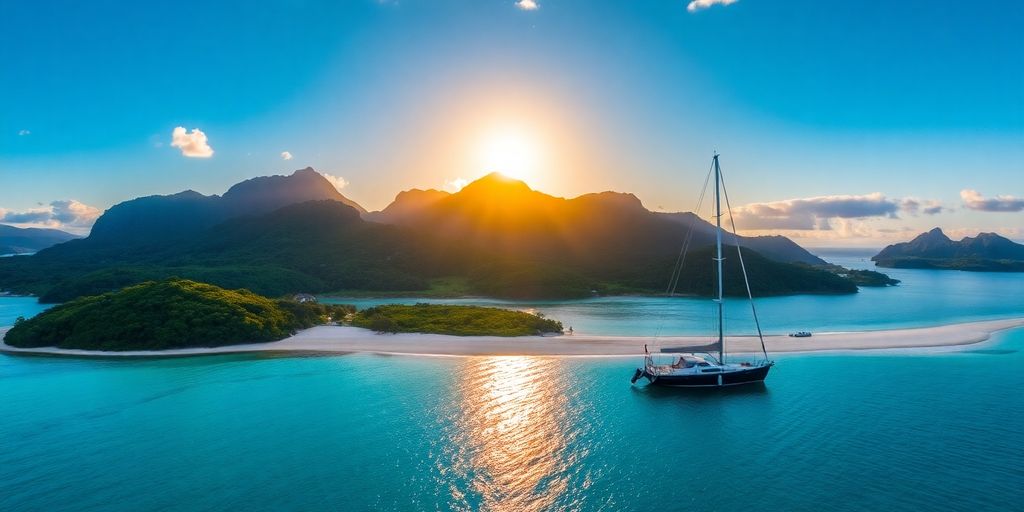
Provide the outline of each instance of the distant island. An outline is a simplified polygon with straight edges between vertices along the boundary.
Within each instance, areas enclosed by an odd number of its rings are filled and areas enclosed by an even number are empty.
[[[42,302],[59,303],[144,282],[180,277],[231,289],[244,288],[265,296],[278,297],[298,292],[389,295],[478,295],[513,299],[578,298],[596,295],[664,293],[673,265],[689,229],[691,249],[676,292],[691,295],[710,295],[713,289],[709,247],[714,243],[714,226],[690,213],[658,213],[647,210],[631,193],[603,192],[565,199],[535,191],[522,182],[496,174],[485,176],[456,192],[410,191],[399,194],[391,205],[379,212],[369,212],[339,193],[321,174],[308,167],[287,176],[257,177],[235,185],[222,196],[206,196],[193,191],[134,199],[111,207],[97,221],[89,237],[60,243],[29,257],[0,259],[0,290],[37,295]],[[754,295],[761,296],[809,293],[832,294],[855,293],[862,278],[828,267],[826,263],[787,238],[779,236],[748,237],[728,235],[725,243],[742,245]],[[743,296],[746,292],[741,282],[730,279],[725,286],[726,295]],[[738,265],[734,247],[728,247],[726,265]]]
[[[60,230],[43,228],[19,228],[0,223],[0,255],[31,254],[54,245],[78,238],[77,236]]]
[[[352,325],[369,329],[383,333],[422,333],[461,336],[501,336],[506,337],[551,334],[561,334],[564,328],[560,322],[546,318],[540,314],[535,315],[523,312],[490,307],[453,305],[415,304],[417,305],[386,305],[369,308],[356,313],[352,320]]]
[[[103,295],[82,297],[54,307],[30,319],[19,319],[7,333],[3,341],[10,346],[22,348],[43,347],[111,351],[157,350],[199,347],[210,347],[280,340],[301,329],[325,323],[352,313],[353,307],[281,300],[272,300],[245,290],[226,290],[215,286],[182,279],[168,279],[160,282],[147,282]]]
[[[975,237],[966,237],[959,241],[953,241],[942,232],[938,227],[918,236],[911,241],[888,246],[871,259],[880,267],[955,270],[997,272],[1024,272],[1024,246],[994,233],[981,233]]]
[[[878,287],[895,286],[902,281],[892,278],[886,274],[876,271],[861,269],[850,269],[834,264],[828,264],[818,267],[831,271],[839,276],[850,280],[858,286],[869,287]]]

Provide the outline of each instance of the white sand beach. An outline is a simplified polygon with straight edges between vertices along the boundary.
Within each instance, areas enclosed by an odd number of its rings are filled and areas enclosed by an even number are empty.
[[[0,344],[0,352],[15,354],[41,354],[92,357],[148,357],[263,352],[330,353],[350,353],[355,352],[412,355],[471,356],[523,355],[546,356],[629,356],[641,354],[646,343],[652,352],[691,350],[706,350],[713,338],[692,336],[672,337],[567,336],[491,337],[478,336],[466,337],[426,334],[379,334],[360,328],[337,326],[322,326],[305,330],[282,341],[207,348],[194,348],[159,351],[135,351],[113,352],[48,348],[23,349]],[[934,327],[852,332],[819,333],[809,338],[792,338],[785,335],[766,335],[765,342],[769,353],[926,348],[963,346],[986,341],[996,332],[1024,326],[1024,318],[961,323]],[[757,337],[728,337],[728,344],[730,353],[748,353],[761,352]],[[9,328],[0,328],[1,337]]]

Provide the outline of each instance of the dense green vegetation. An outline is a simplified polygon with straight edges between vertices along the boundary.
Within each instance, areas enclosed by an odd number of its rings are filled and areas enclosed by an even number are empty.
[[[469,279],[470,286],[474,293],[478,295],[510,299],[553,299],[586,297],[604,289],[600,280],[587,276],[580,272],[559,265],[533,262],[520,262],[501,261],[479,265],[470,272]]]
[[[354,289],[341,289],[317,294],[321,296],[352,298],[377,298],[381,297],[398,298],[461,298],[474,295],[476,293],[466,277],[459,276],[449,276],[428,279],[426,288],[418,290],[393,290],[389,291]]]
[[[876,259],[876,265],[880,267],[947,270],[955,270],[985,272],[1024,272],[1024,261],[1018,260],[1001,260],[970,258],[943,259],[910,257],[895,257],[897,258]]]
[[[900,282],[900,280],[892,278],[886,274],[880,272],[869,270],[860,270],[848,269],[839,265],[831,264],[826,265],[817,265],[812,267],[826,270],[848,279],[855,283],[857,286],[874,287],[897,286]]]
[[[563,329],[560,322],[535,315],[517,311],[476,306],[464,306],[421,304],[414,305],[386,305],[374,307],[357,312],[352,320],[352,325],[384,333],[429,333],[462,336],[484,335],[489,336],[521,336],[548,333],[561,333]]]
[[[755,297],[782,295],[799,293],[830,294],[856,293],[857,287],[851,280],[828,271],[805,264],[788,264],[767,259],[752,250],[744,249],[742,255],[751,290]],[[710,296],[715,293],[717,284],[714,267],[714,247],[707,247],[689,252],[680,271],[675,292],[679,294]],[[623,280],[648,289],[664,292],[671,275],[672,260],[656,260],[646,266],[627,267],[620,270],[625,276]],[[736,248],[727,245],[723,250],[723,286],[725,296],[746,296],[742,270]]]
[[[355,311],[351,306],[339,306],[268,299],[243,289],[231,290],[183,279],[173,278],[160,281],[151,281],[100,295],[82,297],[54,307],[29,320],[20,319],[4,338],[7,344],[18,347],[57,347],[61,348],[118,351],[133,350],[156,350],[195,347],[207,347],[278,340],[286,337],[298,330],[327,322],[333,317],[338,319]]]
[[[63,303],[78,297],[102,293],[138,283],[177,277],[211,284],[228,289],[247,288],[265,296],[281,296],[301,290],[314,290],[322,286],[317,280],[305,274],[284,268],[272,266],[249,266],[245,265],[205,267],[199,266],[187,266],[165,267],[150,265],[105,268],[63,279],[41,293],[40,301],[44,303]]]
[[[31,257],[3,259],[0,263],[0,289],[41,296],[41,301],[51,303],[63,302],[76,297],[113,291],[131,284],[177,276],[230,288],[243,287],[264,296],[277,296],[300,292],[315,293],[343,289],[353,289],[382,292],[424,290],[437,274],[412,260],[414,239],[397,227],[361,222],[355,210],[338,202],[322,201],[293,205],[263,216],[238,218],[209,229],[193,237],[176,239],[161,243],[143,242],[112,246],[105,242],[77,240],[51,248]]]
[[[862,270],[846,269],[845,272],[839,272],[839,274],[850,279],[859,286],[875,287],[894,286],[899,284],[900,280],[892,278],[886,274],[880,272],[869,270]]]
[[[0,289],[38,295],[43,302],[60,303],[79,297],[104,293],[146,281],[180,277],[228,288],[244,288],[268,297],[300,292],[321,293],[343,290],[368,295],[439,296],[476,295],[515,299],[570,298],[626,293],[649,294],[664,292],[686,228],[643,209],[635,198],[597,196],[563,212],[564,220],[533,209],[533,199],[510,205],[496,218],[486,209],[497,204],[482,196],[470,207],[434,212],[438,226],[423,224],[400,226],[363,221],[356,210],[337,201],[313,201],[295,204],[264,214],[232,218],[212,226],[156,240],[151,236],[117,239],[113,223],[100,232],[107,236],[70,241],[25,258],[0,259]],[[803,293],[855,293],[854,281],[822,270],[765,258],[750,249],[745,251],[753,294],[761,296]],[[682,294],[707,295],[714,293],[710,246],[692,251],[675,291]],[[737,258],[727,254],[726,295],[745,295]],[[516,212],[533,212],[525,219]]]

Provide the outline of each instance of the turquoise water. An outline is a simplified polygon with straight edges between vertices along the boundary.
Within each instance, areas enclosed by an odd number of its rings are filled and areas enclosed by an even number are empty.
[[[1024,487],[1024,377],[1024,330],[1017,330],[984,347],[963,353],[916,355],[791,355],[781,357],[765,388],[704,393],[671,392],[628,385],[634,359],[480,358],[426,358],[361,355],[287,358],[236,356],[124,361],[0,356],[0,510],[449,510],[910,510],[1018,510]]]
[[[99,360],[0,356],[0,510],[435,510],[888,510],[1013,510],[1024,497],[1024,328],[999,335],[995,341],[961,352],[782,355],[765,388],[689,393],[630,386],[628,380],[639,359],[502,357],[436,358],[354,355],[323,357],[220,356],[141,360]],[[905,270],[891,272],[905,283],[898,288],[867,290],[849,297],[790,297],[758,301],[768,330],[836,330],[926,325],[970,319],[1022,316],[1024,281],[1020,275]],[[609,298],[574,302],[514,303],[517,308],[537,308],[583,332],[607,334],[654,333],[701,332],[707,301],[691,299]],[[0,297],[0,326],[44,309],[31,299]],[[854,254],[845,265],[865,264]]]
[[[857,294],[837,296],[799,296],[759,298],[756,304],[763,328],[769,333],[785,333],[801,330],[820,332],[916,327],[967,321],[1024,316],[1024,273],[979,273],[952,271],[904,269],[878,269],[903,282],[898,287],[864,288]],[[513,302],[485,299],[390,299],[332,298],[327,301],[357,304],[360,308],[386,303],[410,303],[421,302],[493,305],[541,312],[584,334],[650,336],[657,335],[706,334],[715,329],[715,304],[703,298],[628,297],[601,297],[586,300]],[[750,334],[754,329],[747,300],[728,300],[726,308],[726,331],[737,334]],[[874,268],[869,258],[875,251],[844,251],[825,254],[827,260],[852,268]]]
[[[13,325],[19,316],[29,318],[48,308],[50,305],[40,305],[34,297],[20,297],[0,296],[0,327],[9,326]]]

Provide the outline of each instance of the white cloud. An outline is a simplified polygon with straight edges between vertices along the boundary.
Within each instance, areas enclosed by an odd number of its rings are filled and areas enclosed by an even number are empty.
[[[39,227],[46,227],[64,229],[73,232],[87,231],[101,214],[101,210],[73,199],[52,201],[48,206],[18,212],[0,209],[0,222]]]
[[[284,151],[280,153],[280,157],[284,160],[290,160],[294,157],[293,156],[289,151]]]
[[[215,151],[209,146],[206,134],[197,128],[193,128],[189,133],[184,127],[179,126],[173,129],[171,146],[179,148],[183,156],[194,158],[208,158],[212,156]]]
[[[22,129],[18,131],[18,135],[21,136],[26,136],[31,134],[31,131],[26,129]]]
[[[71,199],[54,201],[50,204],[53,214],[53,219],[65,226],[82,227],[90,227],[102,213],[98,208],[82,203],[79,201]]]
[[[942,203],[936,200],[923,200],[915,198],[904,198],[900,203],[900,209],[905,212],[915,216],[920,213],[927,215],[934,215],[950,210],[943,206]]]
[[[975,190],[969,189],[965,189],[960,192],[961,199],[964,201],[964,206],[971,210],[990,212],[1019,212],[1024,211],[1024,198],[1020,198],[1008,195],[1001,195],[994,198],[985,198],[982,194]]]
[[[515,5],[522,10],[531,11],[539,9],[539,4],[534,0],[518,0]]]
[[[348,185],[348,182],[342,177],[329,174],[322,172],[318,172],[326,179],[339,191],[340,191]]]
[[[462,178],[457,178],[450,180],[446,181],[442,188],[445,190],[454,193],[460,191],[464,187],[469,184],[469,180]]]
[[[27,224],[44,225],[48,223],[52,216],[52,211],[48,208],[36,208],[19,212],[6,210],[0,221],[15,224]]]
[[[725,6],[730,5],[738,1],[739,0],[693,0],[688,3],[687,8],[688,12],[696,12],[696,11],[709,8],[716,4]]]
[[[875,217],[896,217],[901,208],[900,202],[887,199],[881,192],[864,195],[840,195],[811,197],[764,203],[748,204],[735,210],[737,228],[749,230],[773,230],[780,229],[803,230],[833,230],[830,220]]]
[[[880,219],[863,220],[859,219],[840,219],[831,220],[830,230],[773,230],[771,234],[785,236],[806,247],[868,247],[877,248],[889,244],[908,240],[919,234],[921,230],[905,226],[891,228],[878,226]]]
[[[822,196],[761,203],[753,203],[734,209],[737,228],[750,234],[768,234],[785,236],[803,244],[814,246],[878,246],[907,240],[920,233],[920,228],[904,225],[899,216],[903,214],[915,217],[951,211],[939,201],[910,197],[892,200],[881,193],[876,192],[871,194]]]

